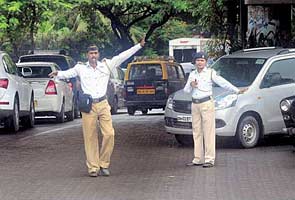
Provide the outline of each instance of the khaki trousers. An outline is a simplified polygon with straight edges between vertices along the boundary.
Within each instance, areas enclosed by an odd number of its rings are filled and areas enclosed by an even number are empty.
[[[194,148],[194,158],[192,162],[197,164],[206,163],[210,163],[214,164],[215,160],[215,114],[214,103],[212,99],[202,103],[197,104],[192,102],[192,126],[193,130]]]
[[[110,110],[111,109],[106,99],[98,103],[92,103],[92,109],[90,113],[86,113],[82,112],[82,120],[84,143],[86,155],[86,163],[89,171],[98,171],[100,167],[104,168],[108,168],[110,164],[110,158],[113,151],[114,145],[114,132]],[[99,144],[98,140],[97,123],[99,119],[101,134],[102,132],[102,145],[99,153]]]

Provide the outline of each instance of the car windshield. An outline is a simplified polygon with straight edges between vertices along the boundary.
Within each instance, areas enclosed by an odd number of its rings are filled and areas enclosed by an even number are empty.
[[[237,87],[245,87],[251,85],[254,80],[261,69],[266,60],[267,59],[255,58],[227,58],[226,57],[219,59],[217,62],[212,65],[212,68],[221,76]]]
[[[26,78],[49,78],[48,74],[52,72],[52,71],[51,67],[47,66],[49,67],[39,66],[33,66],[35,67],[30,67],[32,71],[32,75],[30,76],[26,76]],[[21,71],[21,67],[18,67],[18,70]]]
[[[160,80],[162,79],[162,69],[160,64],[133,64],[131,67],[129,74],[129,79],[132,80],[141,80],[145,79]]]

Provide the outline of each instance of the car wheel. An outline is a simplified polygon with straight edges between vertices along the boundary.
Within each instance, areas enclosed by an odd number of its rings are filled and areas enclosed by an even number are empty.
[[[186,135],[176,134],[175,137],[178,143],[185,146],[192,146],[194,144],[193,137],[192,135]]]
[[[13,111],[13,115],[6,119],[5,124],[4,122],[4,127],[9,130],[13,132],[17,132],[19,129],[19,105],[17,97],[16,99],[15,97]]]
[[[135,108],[131,107],[127,107],[127,111],[129,115],[134,115],[135,113]]]
[[[22,121],[23,121],[22,124],[23,126],[27,128],[31,128],[34,127],[35,121],[35,111],[34,102],[34,98],[32,95],[30,105],[30,111],[29,116],[24,117]]]
[[[142,109],[142,114],[146,115],[148,113],[148,109]]]
[[[240,145],[245,148],[251,148],[256,146],[260,137],[260,129],[259,124],[256,118],[252,116],[244,116],[240,121],[238,125],[238,130],[237,128],[236,136]]]
[[[117,97],[114,97],[113,102],[111,109],[111,114],[117,114],[118,106],[118,101]]]
[[[56,121],[59,123],[64,123],[65,119],[65,112],[64,103],[62,103],[60,114],[59,112],[56,117]]]
[[[67,112],[66,116],[68,121],[73,121],[75,117],[75,112],[74,105],[74,101],[72,104],[72,107],[70,111],[68,112]]]

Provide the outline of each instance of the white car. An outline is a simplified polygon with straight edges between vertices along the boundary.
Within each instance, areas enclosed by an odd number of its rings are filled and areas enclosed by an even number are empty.
[[[31,71],[31,76],[26,75],[25,77],[33,87],[35,94],[35,106],[36,116],[55,116],[58,123],[63,123],[66,115],[68,121],[72,121],[74,118],[74,113],[73,92],[67,80],[60,80],[51,78],[47,75],[51,72],[61,70],[57,64],[48,62],[29,62],[25,63],[17,63],[18,69],[24,73],[26,70]]]
[[[0,122],[3,123],[4,127],[9,130],[13,132],[18,132],[20,125],[20,121],[23,126],[28,127],[34,127],[34,118],[35,114],[34,105],[34,93],[32,88],[28,81],[25,80],[19,72],[15,64],[7,53],[0,51]]]

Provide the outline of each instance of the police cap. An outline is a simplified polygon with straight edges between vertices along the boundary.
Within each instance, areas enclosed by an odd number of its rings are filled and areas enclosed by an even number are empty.
[[[192,63],[195,64],[195,61],[198,59],[202,58],[206,60],[207,60],[208,57],[206,53],[204,52],[198,52],[193,55]]]

